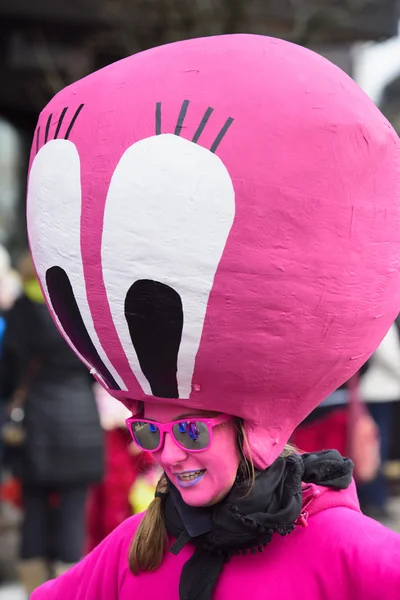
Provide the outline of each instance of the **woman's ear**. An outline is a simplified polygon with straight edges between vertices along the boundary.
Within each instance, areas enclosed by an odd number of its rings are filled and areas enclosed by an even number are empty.
[[[246,420],[244,423],[244,432],[245,434],[243,446],[243,451],[246,458],[253,461],[255,467],[262,470],[270,466],[279,455],[287,442],[279,437],[280,432],[277,432],[276,437],[272,437],[271,430],[263,427],[258,423]]]

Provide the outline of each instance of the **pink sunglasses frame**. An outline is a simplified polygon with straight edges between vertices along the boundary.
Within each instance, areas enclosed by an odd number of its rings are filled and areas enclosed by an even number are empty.
[[[133,440],[137,447],[144,451],[153,453],[158,451],[163,447],[165,439],[165,434],[169,433],[177,446],[187,452],[194,453],[206,451],[211,446],[212,442],[212,432],[214,427],[215,427],[234,418],[230,415],[223,414],[215,418],[193,417],[180,419],[166,423],[162,423],[142,418],[138,418],[135,416],[127,418],[125,422]],[[204,423],[207,427],[209,434],[209,443],[205,448],[197,449],[189,449],[179,443],[173,432],[173,427],[180,423],[194,422],[195,421]],[[132,426],[134,422],[138,422],[151,424],[157,426],[160,432],[160,442],[157,448],[149,450],[139,444],[134,435]]]

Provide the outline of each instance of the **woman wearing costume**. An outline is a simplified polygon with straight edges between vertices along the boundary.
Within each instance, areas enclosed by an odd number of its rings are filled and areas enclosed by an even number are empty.
[[[149,510],[124,522],[75,568],[34,591],[33,600],[126,600],[130,599],[219,600],[241,597],[243,590],[253,599],[302,597],[314,600],[397,600],[400,592],[400,536],[361,514],[353,482],[351,462],[334,451],[301,455],[286,445],[292,432],[311,410],[357,371],[378,346],[398,312],[400,301],[400,142],[387,120],[348,76],[321,57],[301,47],[263,36],[233,35],[175,43],[135,55],[95,73],[60,92],[41,113],[33,142],[28,191],[28,224],[31,250],[48,305],[63,336],[107,391],[126,404],[133,416],[126,422],[137,446],[152,453],[164,472]]]

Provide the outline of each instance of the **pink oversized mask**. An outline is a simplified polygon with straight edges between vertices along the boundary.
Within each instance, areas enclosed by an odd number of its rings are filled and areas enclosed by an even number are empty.
[[[317,54],[286,42],[262,36],[232,35],[183,41],[137,54],[95,73],[59,92],[40,115],[32,149],[28,194],[28,226],[31,249],[46,300],[61,333],[105,388],[135,411],[134,401],[161,402],[242,416],[256,464],[264,468],[278,456],[296,426],[320,402],[359,368],[381,341],[398,312],[400,303],[400,141],[385,118],[349,77]]]

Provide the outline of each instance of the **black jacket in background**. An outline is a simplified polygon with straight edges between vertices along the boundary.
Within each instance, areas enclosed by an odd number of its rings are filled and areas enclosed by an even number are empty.
[[[5,316],[6,324],[1,365],[1,397],[7,399],[21,383],[32,366],[32,358],[36,361],[36,370],[29,385],[25,401],[25,417],[26,443],[21,452],[17,473],[24,482],[49,485],[70,485],[90,483],[101,479],[103,471],[103,435],[92,387],[92,380],[86,368],[75,355],[58,332],[45,305],[33,302],[23,295]]]

